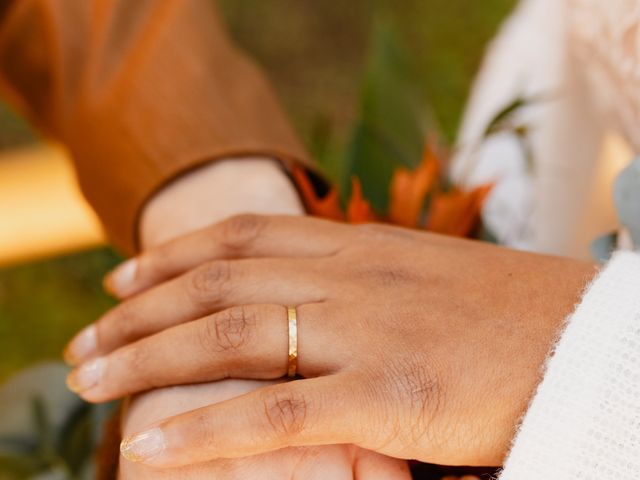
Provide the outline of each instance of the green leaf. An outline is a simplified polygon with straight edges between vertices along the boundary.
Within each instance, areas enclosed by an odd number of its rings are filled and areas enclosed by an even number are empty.
[[[509,130],[514,129],[511,123],[514,117],[518,111],[530,102],[523,97],[518,97],[508,104],[495,115],[486,128],[482,137],[486,138],[499,131]]]
[[[356,175],[361,179],[365,195],[377,209],[381,210],[387,207],[389,182],[395,168],[400,165],[415,167],[421,160],[426,136],[427,110],[419,81],[406,49],[401,46],[394,30],[390,25],[378,22],[374,26],[370,55],[365,75],[359,118],[354,128],[346,155],[344,176],[341,180],[342,191],[347,193],[350,176]]]

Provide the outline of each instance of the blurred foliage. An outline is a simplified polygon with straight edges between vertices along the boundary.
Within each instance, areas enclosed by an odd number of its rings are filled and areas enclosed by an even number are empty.
[[[254,59],[264,67],[278,91],[296,127],[312,153],[321,163],[329,177],[338,184],[345,185],[345,157],[352,146],[353,129],[361,116],[363,102],[362,95],[371,79],[364,73],[372,71],[379,39],[372,32],[382,29],[393,32],[397,49],[408,65],[412,77],[404,80],[412,83],[422,106],[429,105],[428,118],[447,143],[452,143],[461,117],[469,88],[482,58],[483,50],[501,22],[517,0],[485,0],[481,3],[462,0],[353,0],[349,2],[298,0],[221,0],[220,4],[234,37]],[[385,101],[392,102],[394,96],[403,92],[385,91]],[[420,162],[419,156],[410,162]]]
[[[25,145],[38,141],[38,134],[28,125],[26,121],[22,118],[8,105],[0,101],[0,150]]]
[[[0,390],[0,394],[8,403],[0,412],[0,480],[34,479],[45,480],[87,480],[95,478],[93,459],[96,448],[102,441],[105,421],[113,415],[115,403],[92,405],[84,402],[76,396],[65,390],[64,381],[68,368],[59,363],[43,363],[24,370]]]
[[[350,176],[355,175],[361,180],[365,197],[380,211],[388,205],[388,186],[394,170],[398,166],[416,167],[422,158],[427,128],[425,121],[428,111],[412,61],[399,43],[396,31],[387,22],[375,24],[372,35],[369,59],[364,75],[364,82],[360,100],[360,109],[346,153],[339,163],[340,170],[334,173],[338,175],[338,185],[345,192]]]
[[[104,249],[7,269],[0,272],[0,381],[14,371],[39,359],[59,359],[63,347],[68,339],[83,326],[92,321],[113,303],[103,292],[100,277],[117,263],[117,256],[110,250]]]
[[[318,158],[330,177],[343,185],[351,171],[360,174],[368,194],[376,205],[384,203],[392,160],[415,166],[420,159],[421,142],[427,127],[437,129],[448,142],[454,138],[469,86],[481,59],[484,47],[516,0],[486,0],[479,2],[464,0],[352,0],[348,2],[297,0],[220,0],[222,10],[233,35],[255,60],[264,67],[276,87],[293,122],[313,154]],[[101,292],[101,276],[117,262],[117,256],[106,248],[54,260],[0,270],[0,380],[22,367],[42,358],[58,358],[65,341],[82,326],[92,321],[113,303]],[[3,106],[0,113],[0,147],[31,141],[35,138],[26,125]],[[375,130],[377,137],[363,134]],[[384,188],[377,187],[384,179]]]

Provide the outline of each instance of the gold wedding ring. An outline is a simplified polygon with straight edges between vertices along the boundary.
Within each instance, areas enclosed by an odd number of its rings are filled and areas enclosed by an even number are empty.
[[[298,359],[297,340],[297,316],[296,307],[289,306],[287,307],[288,325],[288,362],[287,375],[290,379],[296,377]]]

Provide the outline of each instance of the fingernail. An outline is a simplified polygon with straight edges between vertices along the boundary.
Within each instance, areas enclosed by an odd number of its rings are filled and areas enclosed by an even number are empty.
[[[82,365],[73,371],[69,375],[67,378],[67,385],[69,389],[76,393],[81,393],[97,385],[102,377],[106,364],[106,358],[98,358]]]
[[[145,461],[157,455],[165,449],[165,441],[163,431],[159,428],[153,428],[153,429],[137,434],[126,439],[121,443],[120,448],[121,454],[128,460],[134,462],[140,462]]]
[[[132,258],[119,266],[105,278],[104,285],[107,291],[119,297],[124,297],[134,290],[134,281],[137,270],[137,259]]]
[[[77,365],[93,354],[97,348],[97,328],[92,324],[81,330],[71,341],[66,348],[63,355],[66,362],[70,365]]]

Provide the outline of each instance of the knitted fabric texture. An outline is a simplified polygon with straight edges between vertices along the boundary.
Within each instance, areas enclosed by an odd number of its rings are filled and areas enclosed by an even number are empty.
[[[627,480],[640,478],[640,254],[619,251],[589,287],[582,301],[571,316],[563,333],[547,363],[546,373],[527,411],[502,474],[499,480]]]

